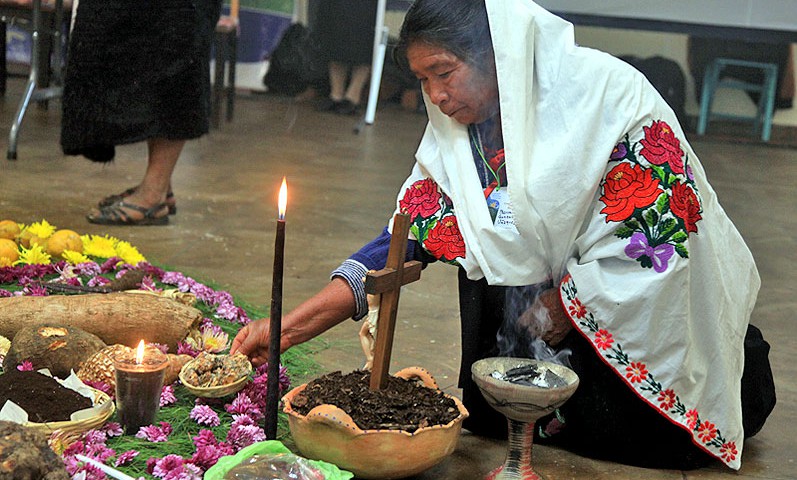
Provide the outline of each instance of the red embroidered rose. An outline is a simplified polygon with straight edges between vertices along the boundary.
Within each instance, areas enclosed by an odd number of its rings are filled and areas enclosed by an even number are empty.
[[[738,454],[738,451],[736,447],[735,442],[727,442],[722,445],[720,449],[720,453],[723,459],[728,462],[735,460]]]
[[[668,410],[672,408],[675,403],[676,397],[674,392],[671,388],[660,392],[658,398],[659,403],[659,407],[663,410]]]
[[[650,171],[638,165],[632,165],[628,163],[621,163],[613,168],[607,175],[603,187],[603,194],[600,199],[606,206],[600,212],[607,215],[606,222],[612,221],[621,222],[631,217],[635,209],[646,207],[654,203],[662,192],[659,188],[659,180],[653,178]]]
[[[597,347],[602,350],[606,350],[610,348],[614,342],[613,335],[604,329],[599,329],[595,334],[595,339],[594,341]]]
[[[458,227],[457,219],[453,214],[442,218],[429,232],[424,242],[424,246],[429,253],[438,259],[451,261],[457,258],[465,258],[465,244]]]
[[[413,183],[405,192],[404,197],[400,200],[399,205],[401,212],[410,215],[410,220],[413,222],[418,215],[424,218],[430,217],[441,208],[439,203],[441,194],[436,183],[430,179],[425,179]]]
[[[684,170],[683,157],[684,153],[680,146],[680,140],[674,134],[670,126],[665,121],[654,121],[650,127],[643,127],[644,134],[644,138],[639,141],[643,147],[639,153],[651,163],[657,165],[669,164],[672,171],[677,174],[683,174]]]
[[[715,425],[708,421],[704,421],[698,428],[698,438],[704,443],[709,443],[715,438],[717,434],[717,430]]]
[[[645,364],[640,362],[632,362],[626,369],[626,376],[630,381],[632,383],[636,383],[641,382],[647,377],[648,373],[647,369]]]
[[[675,215],[683,220],[687,232],[698,232],[696,223],[703,218],[700,214],[701,205],[698,198],[691,186],[680,182],[675,182],[671,187],[670,208]]]

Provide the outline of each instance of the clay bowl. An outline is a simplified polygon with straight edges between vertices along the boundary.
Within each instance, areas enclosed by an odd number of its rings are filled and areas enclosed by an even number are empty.
[[[579,385],[579,379],[575,372],[564,366],[548,362],[531,359],[506,357],[490,357],[475,362],[472,366],[472,377],[489,405],[509,419],[524,422],[533,422],[539,418],[552,412],[567,401]],[[534,365],[549,369],[567,382],[564,386],[553,388],[519,385],[503,380],[496,379],[490,375],[494,372],[503,373],[514,368],[529,365]]]
[[[291,390],[283,397],[284,407],[293,439],[303,456],[331,463],[351,472],[358,478],[369,479],[397,479],[417,474],[435,465],[453,452],[457,444],[463,421],[469,414],[459,399],[448,395],[457,405],[460,415],[448,424],[421,428],[412,433],[399,430],[363,430],[357,427],[349,415],[338,407],[328,404],[317,406],[306,415],[302,415],[292,409],[290,401],[308,385],[304,384]],[[396,377],[421,380],[425,386],[435,389],[439,388],[427,370],[417,367],[411,367],[395,373]]]

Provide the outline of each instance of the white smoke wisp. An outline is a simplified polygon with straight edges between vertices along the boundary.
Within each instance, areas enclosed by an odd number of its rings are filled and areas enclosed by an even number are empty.
[[[551,317],[547,308],[539,299],[540,294],[551,286],[550,282],[541,284],[519,287],[508,287],[506,290],[504,322],[497,334],[497,342],[500,356],[505,356],[536,359],[569,366],[568,358],[571,352],[567,349],[557,350],[546,343],[541,336],[551,328]]]

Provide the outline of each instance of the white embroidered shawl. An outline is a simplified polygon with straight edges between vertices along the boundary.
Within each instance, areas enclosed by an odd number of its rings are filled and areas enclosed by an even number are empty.
[[[430,177],[451,200],[466,249],[466,257],[457,259],[472,280],[484,277],[493,285],[529,285],[551,278],[559,282],[562,300],[574,324],[631,389],[671,421],[692,432],[694,442],[733,468],[739,469],[743,439],[740,398],[744,334],[760,283],[751,253],[721,207],[672,111],[639,72],[609,55],[575,45],[572,26],[528,0],[486,0],[497,70],[509,192],[518,233],[493,227],[471,153],[466,127],[447,117],[426,98],[429,123],[418,150],[416,165],[398,198],[416,181]]]

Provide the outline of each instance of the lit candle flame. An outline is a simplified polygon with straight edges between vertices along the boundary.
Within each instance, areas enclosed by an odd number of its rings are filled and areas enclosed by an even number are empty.
[[[137,348],[136,355],[136,364],[141,365],[143,362],[144,353],[145,345],[144,340],[142,339],[139,344]]]
[[[279,192],[278,202],[279,212],[279,220],[284,220],[287,204],[287,186],[286,179],[284,176],[282,182]]]

